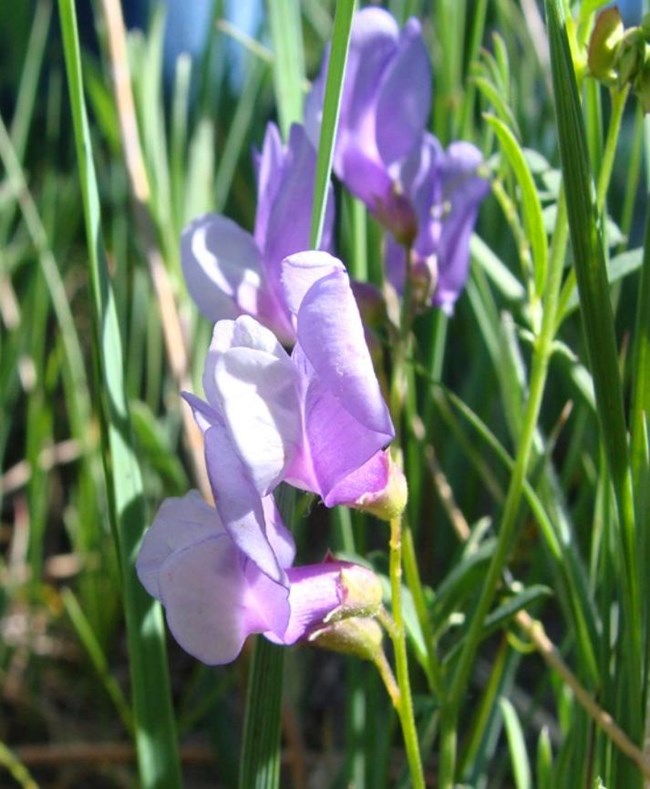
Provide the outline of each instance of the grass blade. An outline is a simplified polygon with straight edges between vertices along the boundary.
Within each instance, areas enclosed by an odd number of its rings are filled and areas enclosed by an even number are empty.
[[[507,698],[501,696],[499,703],[506,731],[515,781],[516,789],[531,789],[532,785],[530,762],[527,754],[523,729],[515,708]]]
[[[522,211],[525,231],[530,243],[534,268],[535,290],[539,298],[544,293],[546,278],[548,250],[542,210],[540,200],[534,183],[532,174],[519,144],[511,130],[499,119],[493,116],[485,115],[485,119],[494,130],[500,143],[502,150],[512,169],[521,190]]]
[[[280,774],[280,746],[282,681],[284,657],[283,648],[268,641],[262,636],[258,636],[255,643],[247,694],[243,741],[240,759],[239,789],[278,789]],[[288,525],[293,524],[295,505],[295,490],[282,483],[276,495],[276,500],[284,522]]]
[[[317,249],[320,244],[325,214],[327,192],[329,183],[344,80],[355,0],[341,0],[337,3],[333,29],[331,49],[323,103],[323,112],[318,149],[316,177],[311,229],[311,247]]]
[[[558,133],[570,231],[574,255],[584,333],[593,380],[601,433],[618,512],[618,539],[625,569],[622,580],[622,625],[620,654],[623,664],[621,668],[627,681],[617,683],[620,694],[624,692],[627,701],[620,697],[622,724],[636,742],[641,737],[641,631],[638,625],[642,611],[639,576],[639,559],[636,542],[633,489],[614,323],[608,288],[604,247],[599,227],[594,188],[590,170],[585,129],[562,4],[559,0],[547,0],[546,4]],[[628,786],[635,786],[634,779],[630,774]],[[624,781],[623,769],[618,779]]]
[[[267,8],[274,53],[273,75],[282,137],[287,140],[290,126],[294,122],[302,122],[303,108],[304,59],[300,13],[300,4],[295,0],[268,0]]]
[[[244,732],[244,747],[241,754],[239,784],[240,789],[276,789],[279,785],[281,708],[282,684],[283,648],[268,641],[263,636],[258,636],[255,644],[247,697],[247,710]]]
[[[109,280],[101,233],[99,199],[83,90],[81,63],[75,6],[72,0],[60,0],[59,8],[86,227],[92,295],[97,371],[106,479],[109,495],[109,508],[120,561],[130,658],[139,770],[142,786],[176,787],[181,785],[174,719],[170,696],[161,608],[146,593],[137,579],[134,563],[145,522],[145,513],[140,472],[131,442],[131,429],[123,378],[123,355],[114,299]]]

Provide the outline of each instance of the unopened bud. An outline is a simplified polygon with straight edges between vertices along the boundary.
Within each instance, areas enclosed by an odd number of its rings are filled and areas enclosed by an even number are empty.
[[[377,662],[382,652],[382,629],[374,619],[359,617],[352,617],[330,623],[312,633],[309,638],[309,642],[316,646],[341,653],[355,656],[361,659]]]
[[[596,78],[608,84],[614,84],[617,80],[617,73],[616,64],[619,47],[624,35],[624,28],[618,7],[612,7],[604,10],[597,17],[590,39],[588,51],[588,63],[591,74]]]
[[[374,572],[366,567],[352,563],[342,563],[338,581],[340,605],[327,616],[324,621],[328,623],[351,617],[372,617],[377,614],[382,604],[383,592],[381,582]]]
[[[355,501],[351,506],[374,515],[383,520],[391,520],[401,514],[406,506],[408,495],[408,488],[406,479],[401,469],[391,457],[387,450],[384,457],[387,464],[387,482],[383,490],[378,492],[365,494]]]

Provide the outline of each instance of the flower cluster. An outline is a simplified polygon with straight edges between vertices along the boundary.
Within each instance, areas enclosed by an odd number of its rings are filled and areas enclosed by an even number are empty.
[[[343,263],[330,253],[334,215],[331,192],[328,199],[322,251],[308,250],[320,110],[327,59],[307,101],[305,127],[294,125],[284,146],[276,126],[269,124],[261,151],[255,155],[258,199],[253,235],[222,215],[206,215],[192,222],[182,235],[181,254],[188,289],[203,313],[215,324],[202,378],[205,399],[184,393],[204,437],[205,459],[216,506],[207,505],[196,492],[164,502],[145,538],[136,565],[144,587],[164,604],[171,633],[186,650],[208,664],[223,664],[236,658],[248,634],[259,633],[282,645],[316,639],[332,648],[358,649],[359,640],[374,644],[378,627],[373,620],[381,605],[381,586],[369,569],[329,557],[320,564],[294,566],[295,545],[276,508],[272,492],[283,482],[319,496],[326,506],[342,505],[364,509],[386,519],[394,518],[406,504],[406,482],[387,450],[395,432],[373,365],[353,287]],[[481,154],[468,143],[453,143],[446,152],[425,128],[431,97],[430,65],[418,23],[411,19],[401,32],[386,11],[367,8],[355,17],[334,162],[335,173],[386,228],[386,275],[399,291],[409,276],[421,301],[450,309],[465,283],[469,239],[487,183],[480,175]]]
[[[386,449],[395,432],[373,368],[358,310],[344,265],[325,251],[293,254],[281,263],[280,292],[296,342],[290,356],[273,333],[250,315],[216,321],[202,381],[207,401],[185,393],[204,435],[206,464],[217,507],[209,507],[195,494],[165,501],[145,539],[136,565],[145,588],[165,605],[169,627],[183,648],[206,663],[224,663],[236,658],[247,635],[258,632],[283,645],[314,637],[337,641],[351,637],[347,631],[339,633],[342,620],[373,616],[381,604],[381,588],[373,574],[361,566],[329,560],[321,564],[293,567],[295,546],[275,507],[272,492],[283,481],[321,496],[326,505],[344,504],[365,508],[388,517],[404,506],[406,493],[402,475],[390,460]]]
[[[407,275],[412,279],[420,304],[433,304],[450,313],[466,282],[469,262],[469,241],[481,202],[489,190],[489,182],[480,174],[482,157],[476,146],[456,141],[445,151],[425,125],[430,111],[432,91],[431,68],[418,21],[412,17],[401,31],[389,13],[379,8],[367,8],[357,13],[353,25],[333,164],[335,173],[352,193],[361,199],[388,232],[386,247],[387,276],[400,293]],[[305,125],[311,140],[318,140],[328,62],[327,57],[307,101]]]
[[[288,308],[284,301],[280,277],[282,260],[290,254],[307,249],[309,245],[311,209],[315,177],[316,153],[302,126],[292,125],[286,147],[282,145],[277,127],[269,123],[261,151],[254,156],[257,179],[258,200],[253,236],[223,215],[207,214],[195,220],[184,230],[181,243],[181,259],[188,290],[204,315],[213,322],[225,318],[233,318],[243,314],[251,315],[273,331],[284,342],[291,344],[295,337]],[[333,222],[333,198],[330,191],[323,234],[323,248],[329,249]]]
[[[359,565],[328,559],[320,564],[291,568],[295,552],[294,539],[282,523],[272,498],[267,496],[261,504],[265,518],[266,535],[280,572],[270,576],[259,566],[265,562],[252,545],[246,550],[238,546],[216,512],[194,491],[181,498],[165,500],[144,539],[138,560],[138,574],[145,588],[165,606],[168,625],[175,638],[186,651],[205,663],[213,665],[228,663],[237,657],[248,634],[261,633],[274,642],[289,645],[299,640],[320,637],[343,619],[374,615],[381,605],[382,587],[374,573]]]

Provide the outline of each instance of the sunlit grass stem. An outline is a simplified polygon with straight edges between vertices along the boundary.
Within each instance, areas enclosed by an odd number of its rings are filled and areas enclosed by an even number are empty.
[[[389,574],[390,578],[392,615],[395,625],[393,636],[397,680],[399,688],[399,706],[398,711],[409,767],[412,786],[416,789],[424,789],[425,785],[417,732],[415,722],[409,676],[405,628],[402,610],[402,525],[400,516],[390,521],[390,541]]]
[[[552,353],[559,293],[563,275],[564,247],[562,236],[566,233],[567,221],[565,202],[561,199],[559,204],[556,231],[550,254],[547,285],[543,301],[543,312],[540,332],[534,342],[529,394],[525,409],[522,427],[496,544],[476,607],[472,613],[469,626],[452,679],[450,690],[441,710],[441,759],[439,782],[441,789],[452,789],[455,778],[455,742],[459,713],[481,639],[483,624],[492,604],[515,537],[519,511],[522,499],[546,382],[549,361]]]

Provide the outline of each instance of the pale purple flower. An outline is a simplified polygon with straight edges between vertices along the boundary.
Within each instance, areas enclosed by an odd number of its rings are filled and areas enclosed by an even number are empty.
[[[489,190],[489,183],[480,173],[483,158],[477,148],[466,142],[453,142],[446,151],[426,129],[432,94],[431,67],[418,20],[411,18],[401,31],[391,15],[380,8],[365,8],[354,17],[333,163],[335,173],[352,193],[362,200],[386,230],[387,276],[395,288],[402,292],[406,270],[406,249],[410,250],[409,276],[416,306],[431,304],[450,312],[466,281],[469,263],[469,242],[480,203]],[[328,54],[307,101],[305,126],[312,139],[318,141],[328,60]]]
[[[280,578],[270,578],[259,566],[255,552],[241,550],[222,523],[217,512],[194,491],[181,498],[166,499],[144,537],[136,565],[140,580],[149,593],[164,605],[169,628],[177,642],[190,654],[209,665],[226,664],[237,657],[248,634],[261,633],[274,642],[289,645],[320,631],[326,623],[350,616],[373,615],[381,602],[381,587],[373,573],[358,565],[332,560],[302,567],[292,567],[295,550],[293,539],[282,523],[272,498],[268,496],[261,505],[265,515],[266,534],[281,571]]]
[[[293,343],[294,335],[290,315],[283,298],[281,282],[281,263],[284,258],[309,246],[316,161],[316,151],[300,125],[292,125],[287,145],[283,146],[276,125],[268,124],[261,153],[254,156],[257,173],[258,198],[254,234],[250,234],[225,216],[209,214],[194,220],[183,232],[181,244],[181,258],[188,290],[204,315],[213,321],[245,314],[252,315],[275,332],[284,342]],[[322,248],[329,248],[333,219],[333,200],[330,192],[323,235]]]
[[[415,303],[442,307],[445,312],[450,313],[465,284],[469,271],[470,240],[476,221],[480,204],[490,189],[489,181],[479,173],[484,160],[479,150],[468,142],[454,142],[445,151],[433,135],[425,133],[421,147],[400,166],[401,184],[417,218],[417,233],[410,245],[410,278],[415,290]],[[387,275],[394,287],[401,293],[405,280],[407,247],[389,233],[386,239]]]
[[[241,549],[249,553],[252,543],[258,556],[264,555],[264,570],[272,577],[278,576],[268,544],[264,546],[263,516],[258,506],[250,517],[251,503],[271,492],[282,480],[320,496],[328,507],[340,504],[359,506],[372,502],[386,490],[391,473],[386,447],[394,436],[393,425],[374,372],[359,313],[344,265],[326,252],[304,252],[285,259],[282,269],[282,285],[298,341],[290,356],[273,334],[248,315],[216,323],[202,381],[207,403],[192,395],[186,396],[204,433],[207,467],[219,512]]]
[[[378,8],[366,8],[356,14],[353,23],[333,163],[334,172],[351,192],[363,201],[374,214],[398,236],[412,236],[416,219],[412,207],[400,192],[395,170],[420,144],[431,106],[432,86],[431,67],[418,20],[411,17],[401,31],[393,17],[385,10]],[[325,84],[329,59],[329,50],[307,100],[305,110],[305,126],[314,144],[318,145]]]

